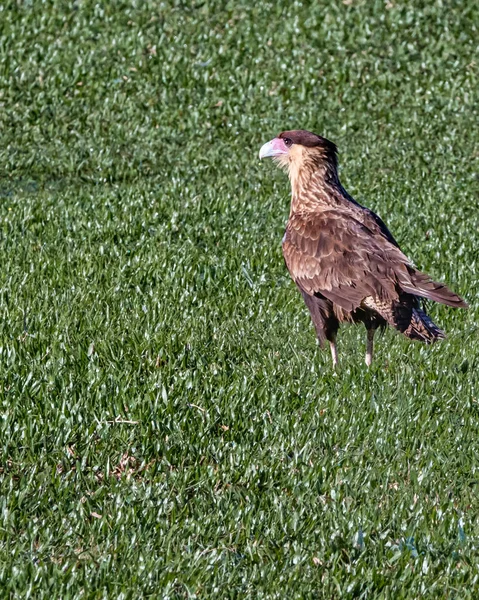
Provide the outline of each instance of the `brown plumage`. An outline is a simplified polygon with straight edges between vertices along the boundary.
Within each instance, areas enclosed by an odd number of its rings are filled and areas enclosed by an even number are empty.
[[[287,268],[300,291],[309,310],[321,345],[328,339],[331,345],[333,364],[337,364],[336,335],[341,322],[363,322],[367,330],[366,364],[371,365],[374,333],[378,327],[392,326],[409,338],[431,344],[445,335],[434,323],[422,308],[422,298],[455,307],[467,307],[466,302],[442,284],[435,282],[427,275],[417,270],[404,254],[382,220],[373,212],[357,203],[343,188],[338,178],[336,145],[326,139],[311,132],[299,130],[283,132],[260,149],[260,158],[271,156],[288,172],[293,190],[290,214],[283,240],[283,252]]]

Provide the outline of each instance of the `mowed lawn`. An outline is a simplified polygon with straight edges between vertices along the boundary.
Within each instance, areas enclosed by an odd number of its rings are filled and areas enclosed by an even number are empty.
[[[49,2],[4,2],[0,14],[0,598],[411,598],[478,598],[479,588],[479,335],[478,325],[479,167],[479,7],[475,1],[388,2],[352,0],[341,2],[213,1]],[[289,182],[270,162],[257,160],[259,147],[283,129],[307,128],[334,140],[339,146],[342,182],[358,201],[379,212],[414,263],[468,299],[468,312],[433,306],[430,312],[449,337],[432,348],[409,342],[390,330],[378,339],[376,360],[369,372],[364,365],[365,329],[345,326],[339,335],[340,369],[332,372],[329,350],[320,351],[305,307],[283,264],[281,240],[289,209]]]

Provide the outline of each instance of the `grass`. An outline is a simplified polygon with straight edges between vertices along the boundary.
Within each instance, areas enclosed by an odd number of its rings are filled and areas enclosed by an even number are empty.
[[[0,11],[0,402],[0,588],[4,598],[25,598],[476,598],[479,591],[479,388],[478,290],[479,198],[477,129],[479,100],[478,7],[474,1],[388,2],[155,2],[5,2]],[[428,349],[388,331],[378,344],[376,362],[368,372],[363,364],[365,333],[361,328],[343,328],[340,335],[340,371],[332,373],[329,354],[318,350],[307,312],[283,265],[280,243],[289,208],[289,186],[283,174],[256,159],[259,146],[284,128],[309,128],[339,144],[342,181],[353,196],[379,213],[415,263],[469,299],[469,312],[435,307],[432,315],[448,332],[448,340]]]

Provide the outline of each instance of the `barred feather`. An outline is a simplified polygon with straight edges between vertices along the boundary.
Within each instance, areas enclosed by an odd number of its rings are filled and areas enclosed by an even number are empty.
[[[445,334],[432,320],[425,312],[420,309],[413,309],[412,314],[411,322],[408,328],[404,331],[404,335],[411,339],[420,341],[429,344],[433,343],[440,339],[445,339]]]

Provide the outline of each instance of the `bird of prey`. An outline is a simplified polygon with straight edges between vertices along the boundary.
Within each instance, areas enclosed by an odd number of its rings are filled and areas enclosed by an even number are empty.
[[[382,220],[373,212],[356,202],[341,185],[338,175],[337,150],[335,144],[325,138],[305,130],[283,131],[260,148],[259,158],[272,157],[289,175],[292,191],[291,209],[282,245],[285,262],[291,276],[298,287],[309,310],[321,347],[326,340],[330,343],[333,365],[338,361],[336,337],[340,322],[364,323],[367,333],[366,365],[371,366],[373,354],[373,340],[376,329],[389,325],[411,339],[429,343],[445,337],[443,332],[426,313],[423,300],[427,299],[454,307],[467,307],[465,301],[445,286],[418,270],[402,251]]]

